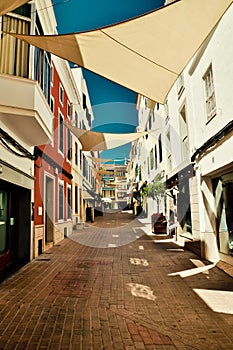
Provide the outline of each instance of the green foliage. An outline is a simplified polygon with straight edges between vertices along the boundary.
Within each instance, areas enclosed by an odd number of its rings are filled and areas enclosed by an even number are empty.
[[[143,197],[148,197],[149,192],[149,188],[148,185],[143,186],[140,190],[140,195]]]
[[[148,195],[154,199],[158,200],[160,198],[165,196],[165,189],[164,184],[160,176],[156,176],[152,184],[151,182],[148,187]]]

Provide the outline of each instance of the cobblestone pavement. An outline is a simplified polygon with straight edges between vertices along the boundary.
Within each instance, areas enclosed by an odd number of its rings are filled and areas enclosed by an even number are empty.
[[[169,240],[155,240],[154,236],[147,235],[145,225],[128,214],[115,213],[97,217],[95,223],[86,225],[84,229],[74,232],[70,238],[66,238],[60,243],[25,266],[0,284],[0,350],[27,350],[45,349],[64,350],[108,350],[115,349],[122,350],[147,349],[172,350],[176,349],[185,350],[206,350],[233,349],[233,279],[213,264],[201,261],[195,254]]]

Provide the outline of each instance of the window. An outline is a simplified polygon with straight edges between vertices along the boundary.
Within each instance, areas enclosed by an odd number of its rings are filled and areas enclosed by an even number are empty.
[[[76,141],[75,144],[75,165],[78,165],[78,145]]]
[[[166,100],[164,104],[164,108],[165,120],[166,124],[168,124],[170,118],[169,115],[169,111],[168,100]]]
[[[148,130],[148,121],[145,128],[145,132],[149,131]],[[144,136],[146,140],[147,138],[148,140],[148,133]]]
[[[149,126],[148,127],[150,131],[152,127],[152,117],[153,113],[150,113],[149,119],[148,124],[149,122]]]
[[[150,152],[150,165],[151,171],[154,167],[154,156],[153,147]]]
[[[75,185],[75,204],[74,202],[75,208],[75,212],[77,215],[78,211],[78,187],[79,186]]]
[[[214,87],[213,76],[212,66],[211,64],[203,78],[205,86],[206,103],[207,121],[208,121],[213,118],[216,114],[216,103]]]
[[[50,98],[50,107],[53,114],[54,112],[54,100],[52,96]]]
[[[0,45],[0,73],[8,74],[28,78],[29,76],[29,45],[24,42],[9,35],[5,35],[1,34]],[[29,12],[28,17],[20,17],[8,15],[3,16],[0,25],[0,31],[11,32],[11,31],[16,32],[22,34],[30,34],[30,11]]]
[[[159,142],[159,162],[162,162],[162,144],[161,135],[160,135],[158,140]]]
[[[0,191],[0,218],[1,222],[0,231],[0,255],[4,254],[7,250],[8,246],[7,237],[7,198],[7,192],[3,191]]]
[[[64,185],[63,181],[61,181],[59,182],[58,195],[58,203],[59,201],[58,210],[58,218],[59,220],[63,220],[64,216]]]
[[[70,162],[72,158],[72,139],[71,132],[68,128],[67,130],[67,158]]]
[[[142,168],[140,164],[138,172],[139,177],[139,181],[143,180],[142,179]]]
[[[67,185],[67,219],[71,219],[72,217],[72,204],[71,197],[72,199],[71,192],[71,185]]]
[[[50,76],[51,72],[50,61],[50,54],[47,54],[45,51],[43,54],[43,75],[42,79],[43,83],[42,85],[42,89],[47,100],[48,102],[50,99],[50,87],[51,81]]]
[[[64,128],[63,121],[64,119],[61,113],[59,111],[59,141],[58,139],[59,148],[60,152],[64,153]]]
[[[59,99],[61,104],[63,105],[64,103],[64,90],[62,85],[60,83],[59,92]]]
[[[75,127],[78,127],[78,114],[75,110]]]
[[[88,164],[85,156],[83,154],[83,174],[86,179],[88,179]]]
[[[180,97],[184,89],[184,82],[183,73],[181,73],[178,78],[177,81],[177,88],[178,98]]]
[[[55,67],[51,66],[51,83],[53,86],[54,78],[54,68]]]
[[[87,108],[87,103],[86,96],[83,92],[83,100],[82,98],[83,102],[83,106],[82,106],[84,110]]]
[[[38,81],[41,87],[48,102],[50,102],[50,89],[51,83],[50,79],[51,69],[51,62],[50,64],[51,59],[50,54],[48,54],[40,49],[36,48],[35,47],[34,66],[34,79]]]
[[[169,124],[166,131],[166,149],[170,151],[171,147],[171,129]]]
[[[186,107],[184,104],[182,108],[180,111],[179,119],[180,129],[180,135],[182,143],[182,154],[183,160],[188,160],[189,156],[188,137],[187,128],[186,111]]]
[[[79,153],[80,153],[79,161],[80,159],[80,170],[84,169],[83,168],[82,157],[82,152],[81,149]]]
[[[50,103],[50,97],[51,77],[51,72],[52,68],[51,61],[51,57],[50,53],[48,53],[40,49],[35,47],[34,50],[34,79],[38,81],[41,87],[48,102]],[[36,25],[35,34],[40,35],[44,34],[43,33],[43,32],[40,21],[37,13],[36,16]]]
[[[67,115],[70,120],[71,117],[71,106],[69,102],[67,102]]]
[[[154,151],[154,159],[155,169],[159,168],[158,167],[158,162],[157,151],[157,147],[155,144]]]
[[[86,108],[86,119],[88,123],[89,127],[90,129],[91,127],[91,117],[92,117],[90,113],[89,112],[88,108]]]
[[[167,161],[168,172],[169,174],[172,170],[172,159],[171,155],[172,154],[168,155],[168,163]]]

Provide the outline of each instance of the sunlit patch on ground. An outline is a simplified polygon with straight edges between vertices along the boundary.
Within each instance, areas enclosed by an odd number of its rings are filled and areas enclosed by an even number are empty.
[[[193,265],[199,266],[192,269],[185,270],[173,273],[167,274],[170,276],[176,276],[178,275],[183,278],[192,276],[201,273],[209,275],[209,270],[215,267],[216,263],[208,265],[206,265],[202,262],[200,260],[194,259],[189,259],[195,264]],[[208,276],[207,277],[208,279]]]
[[[176,252],[184,252],[184,249],[180,248],[172,248],[170,249],[166,249],[167,251]]]
[[[153,302],[156,298],[157,297],[153,295],[153,292],[150,287],[143,285],[134,283],[131,283],[127,284],[132,295],[136,297],[140,297],[145,298],[149,300],[153,300]]]
[[[222,313],[233,314],[233,292],[229,291],[214,290],[200,289],[193,289],[196,294],[215,312]]]
[[[134,258],[130,258],[130,263],[134,265],[138,265],[149,266],[149,264],[147,260],[146,259]]]

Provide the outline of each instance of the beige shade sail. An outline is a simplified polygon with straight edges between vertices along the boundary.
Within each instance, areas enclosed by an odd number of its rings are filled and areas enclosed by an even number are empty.
[[[111,133],[93,132],[95,131],[81,129],[64,122],[64,125],[78,138],[82,145],[82,151],[99,151],[106,150],[118,147],[133,141],[149,133],[147,132],[129,133],[117,134]]]
[[[98,174],[103,175],[110,175],[114,176],[114,171],[110,172],[112,171],[103,170],[99,170],[98,173]]]
[[[87,157],[93,161],[95,163],[101,163],[112,162],[115,160],[111,159],[106,159],[97,157],[93,157],[88,155]]]
[[[62,35],[31,36],[11,34],[29,43],[79,65],[132,90],[152,100],[163,104],[169,91],[179,75],[216,25],[231,4],[233,0],[180,0],[144,15],[124,22],[91,31]]]
[[[100,170],[99,169],[98,174],[103,175],[110,175],[115,176],[120,173],[122,173],[122,171],[118,170],[120,171],[116,171],[104,170]]]
[[[0,16],[2,16],[7,13],[15,9],[28,2],[30,0],[0,0]]]

